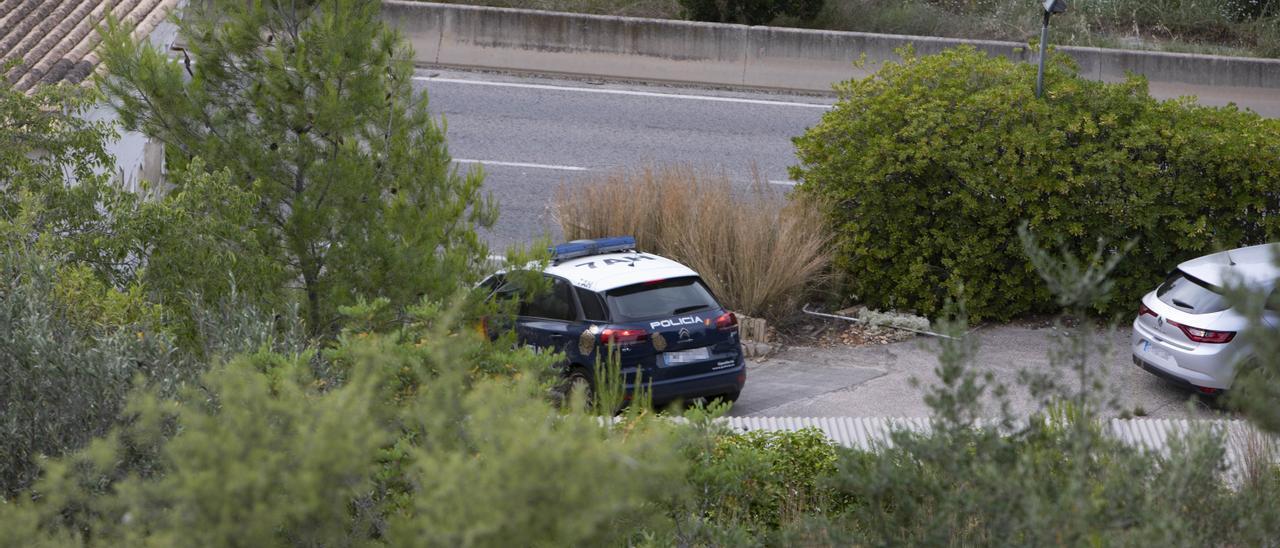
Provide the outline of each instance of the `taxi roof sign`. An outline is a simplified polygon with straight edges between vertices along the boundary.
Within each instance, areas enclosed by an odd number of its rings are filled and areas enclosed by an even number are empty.
[[[580,257],[632,250],[636,248],[635,238],[631,236],[621,236],[605,238],[576,240],[554,246],[549,249],[553,261],[562,261]]]

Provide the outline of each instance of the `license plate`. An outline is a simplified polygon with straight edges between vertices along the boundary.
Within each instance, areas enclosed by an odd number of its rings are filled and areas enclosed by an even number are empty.
[[[693,349],[680,351],[668,352],[664,354],[664,360],[666,365],[679,365],[708,360],[710,356],[708,348],[703,347]]]
[[[1141,343],[1141,352],[1145,355],[1149,355],[1160,361],[1167,360],[1170,358],[1169,353],[1154,345],[1148,340],[1143,339]]]

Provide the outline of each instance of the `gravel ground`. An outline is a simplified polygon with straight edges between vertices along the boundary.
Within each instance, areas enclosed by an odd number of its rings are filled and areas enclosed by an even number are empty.
[[[766,358],[749,361],[747,386],[731,414],[741,416],[853,416],[926,417],[930,413],[922,398],[928,385],[936,382],[936,341],[925,336],[899,342],[867,345],[796,346],[783,349]],[[1097,361],[1106,373],[1107,387],[1119,402],[1119,407],[1108,411],[1107,416],[1119,416],[1123,413],[1154,418],[1215,418],[1223,413],[1196,399],[1188,390],[1164,381],[1134,366],[1128,348],[1129,328],[1120,329],[1108,346],[1111,354]],[[1018,372],[1025,368],[1047,372],[1051,367],[1047,355],[1053,328],[1022,325],[980,327],[974,332],[981,344],[972,366],[993,373],[997,381],[1010,386],[1010,403],[1015,416],[1025,417],[1039,408],[1038,404],[1018,383]],[[1069,375],[1066,370],[1054,374]]]

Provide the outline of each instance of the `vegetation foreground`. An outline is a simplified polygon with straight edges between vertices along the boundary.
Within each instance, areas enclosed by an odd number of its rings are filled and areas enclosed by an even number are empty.
[[[1051,353],[1064,376],[1024,375],[1021,386],[999,386],[970,361],[979,342],[966,332],[964,307],[941,297],[937,369],[926,382],[932,429],[928,434],[896,433],[890,445],[869,452],[835,447],[816,431],[735,434],[714,420],[723,408],[652,411],[640,393],[619,412],[624,395],[601,382],[590,401],[577,391],[565,405],[553,405],[555,357],[515,346],[511,333],[491,342],[475,326],[513,311],[471,293],[489,254],[475,230],[493,222],[494,208],[480,191],[483,174],[452,169],[441,126],[426,114],[426,97],[408,86],[411,65],[401,40],[378,23],[378,2],[341,0],[305,5],[225,0],[200,4],[180,29],[199,62],[187,68],[130,39],[123,25],[107,30],[101,97],[75,88],[43,88],[31,96],[0,89],[0,178],[0,458],[0,546],[127,545],[259,546],[740,545],[956,544],[1268,545],[1280,536],[1280,469],[1262,448],[1242,469],[1227,470],[1221,433],[1206,425],[1170,442],[1165,453],[1125,447],[1102,433],[1096,417],[1111,403],[1098,379],[1100,337],[1086,318],[1111,292],[1109,278],[1135,246],[1120,243],[1084,253],[1048,254],[1025,227],[1007,239],[1063,315]],[[76,117],[89,102],[103,98],[115,106],[124,125],[165,142],[173,188],[144,197],[121,193],[103,171],[111,128]],[[1280,433],[1280,336],[1259,324],[1247,333],[1262,350],[1230,402],[1264,432]],[[1034,417],[1009,417],[1003,402],[1023,390],[1041,404]],[[739,294],[766,314],[791,297],[764,290]],[[803,209],[780,213],[779,224],[814,229],[821,224]],[[804,263],[821,265],[824,236],[795,251]],[[743,232],[734,245],[786,246],[764,235]],[[511,252],[510,265],[546,259],[542,254]],[[598,364],[597,379],[618,374],[609,362]],[[1051,84],[1069,86],[1071,75],[1055,70]],[[1258,299],[1237,297],[1257,319]],[[810,155],[805,170],[824,172]]]

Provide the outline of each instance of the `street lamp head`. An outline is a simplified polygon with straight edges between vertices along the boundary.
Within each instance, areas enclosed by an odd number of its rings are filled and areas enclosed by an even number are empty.
[[[1048,14],[1057,14],[1065,12],[1067,8],[1066,0],[1043,0],[1044,11]]]

